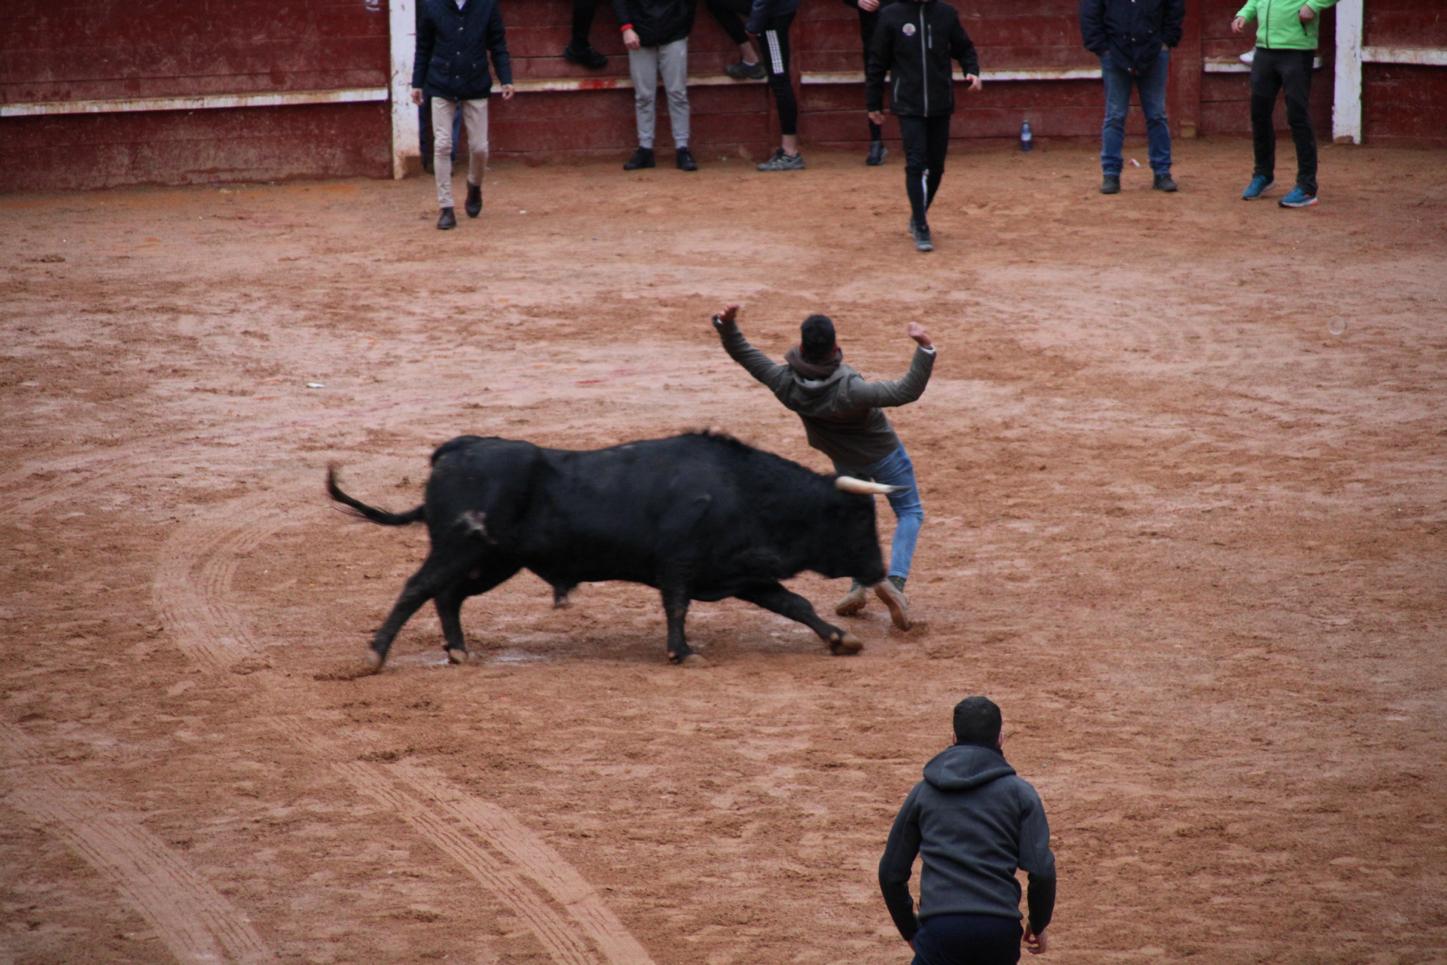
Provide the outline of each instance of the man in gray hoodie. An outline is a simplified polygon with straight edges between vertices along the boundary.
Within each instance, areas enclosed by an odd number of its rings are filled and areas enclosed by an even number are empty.
[[[897,519],[887,579],[874,586],[874,592],[887,607],[895,626],[905,631],[911,627],[908,603],[903,591],[924,515],[911,459],[881,409],[911,403],[922,395],[932,372],[936,351],[923,325],[911,322],[906,330],[917,346],[908,374],[896,381],[870,382],[843,362],[832,320],[822,314],[811,315],[802,323],[800,344],[786,353],[784,365],[775,362],[748,342],[737,327],[738,305],[729,305],[712,318],[727,353],[802,419],[810,446],[829,456],[837,473],[863,478],[896,487],[888,498]],[[867,605],[866,588],[856,583],[834,609],[840,615],[854,615]]]
[[[911,791],[893,823],[877,874],[887,907],[900,933],[916,952],[915,965],[1018,963],[1021,939],[1020,886],[1015,876],[1017,868],[1029,872],[1028,926],[1022,938],[1033,955],[1047,951],[1046,929],[1053,913],[1056,888],[1055,860],[1049,846],[1049,829],[1039,794],[1006,761],[1002,752],[1002,717],[998,706],[984,696],[971,696],[955,706],[952,720],[956,743],[935,756],[924,768],[924,779]],[[915,855],[923,854],[918,917],[907,888]]]

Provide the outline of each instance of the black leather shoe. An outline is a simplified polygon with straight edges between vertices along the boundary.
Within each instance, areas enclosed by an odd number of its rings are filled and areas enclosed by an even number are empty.
[[[480,185],[469,184],[464,207],[467,215],[472,218],[478,217],[482,209],[482,195]]]
[[[698,170],[698,166],[688,147],[684,146],[676,149],[676,165],[680,170],[690,172]]]
[[[1120,179],[1118,175],[1110,175],[1108,174],[1103,176],[1100,193],[1109,195],[1118,194],[1120,191]]]
[[[595,70],[600,69],[606,65],[608,59],[589,44],[579,49],[570,44],[563,50],[563,57],[568,61]]]
[[[882,141],[873,141],[870,145],[866,161],[867,165],[872,166],[879,166],[883,164],[888,152]]]
[[[1153,182],[1153,189],[1167,192],[1174,192],[1178,191],[1178,185],[1169,173],[1155,175]]]
[[[656,164],[654,151],[649,148],[637,147],[630,158],[623,164],[623,169],[629,171],[645,168],[654,168]]]
[[[449,230],[455,228],[457,224],[453,207],[444,207],[440,209],[437,225],[438,230]]]

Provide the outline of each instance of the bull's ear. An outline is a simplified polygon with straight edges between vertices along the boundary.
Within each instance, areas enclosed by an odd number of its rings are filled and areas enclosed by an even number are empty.
[[[904,488],[841,475],[835,478],[835,487],[843,492],[867,495],[888,495]]]

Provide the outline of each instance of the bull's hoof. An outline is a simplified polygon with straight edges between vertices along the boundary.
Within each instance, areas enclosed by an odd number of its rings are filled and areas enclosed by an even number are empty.
[[[380,673],[384,666],[386,657],[375,650],[369,648],[367,651],[367,661],[369,669],[371,673]]]
[[[695,652],[684,656],[681,660],[677,661],[678,665],[690,669],[698,669],[707,667],[709,663],[705,657]]]
[[[838,656],[858,654],[863,648],[862,641],[850,634],[846,633],[838,639],[831,641],[829,647],[832,654]]]
[[[451,664],[458,665],[467,663],[471,660],[469,651],[463,648],[450,648],[445,650],[448,660]]]

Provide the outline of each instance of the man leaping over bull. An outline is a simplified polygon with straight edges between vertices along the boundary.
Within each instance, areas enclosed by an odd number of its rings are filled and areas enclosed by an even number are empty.
[[[837,473],[860,477],[898,487],[888,498],[897,520],[887,578],[872,589],[888,609],[895,627],[907,630],[911,624],[904,588],[924,516],[911,458],[881,409],[910,403],[921,397],[932,372],[936,351],[924,326],[911,321],[906,332],[918,344],[909,371],[897,381],[870,382],[843,361],[832,320],[823,314],[812,314],[802,322],[800,344],[786,352],[784,365],[775,362],[748,342],[737,326],[738,305],[727,305],[712,321],[729,355],[802,419],[810,446],[829,456]],[[860,612],[868,602],[866,588],[856,582],[835,607],[836,614],[848,616]]]

